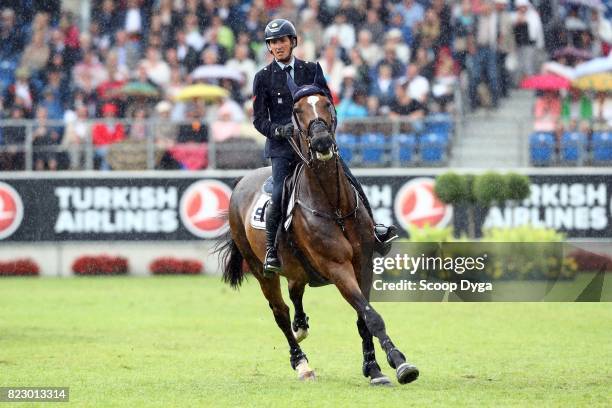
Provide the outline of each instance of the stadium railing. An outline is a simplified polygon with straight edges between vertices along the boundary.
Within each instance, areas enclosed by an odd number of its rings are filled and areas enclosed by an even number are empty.
[[[76,126],[60,120],[47,120],[43,126],[57,133],[58,139],[41,143],[35,134],[41,124],[35,120],[0,120],[0,170],[35,170],[37,157],[46,160],[53,156],[58,162],[58,169],[84,170],[105,169],[103,161],[112,161],[114,165],[108,166],[114,170],[141,170],[164,169],[164,155],[171,155],[182,169],[234,169],[253,168],[265,165],[262,152],[265,139],[254,130],[249,122],[242,125],[248,129],[244,135],[230,138],[220,142],[213,136],[213,127],[208,123],[208,137],[205,143],[193,144],[192,156],[199,155],[203,157],[185,157],[185,144],[175,144],[182,125],[190,126],[192,122],[172,122],[149,119],[144,121],[92,119],[80,122],[81,131],[85,136],[80,143],[69,143],[67,128]],[[451,115],[435,114],[416,121],[406,117],[371,117],[347,120],[339,125],[336,133],[340,153],[350,165],[357,167],[379,167],[434,166],[446,164],[451,150],[455,124]],[[124,141],[103,146],[94,146],[92,138],[92,126],[106,123],[110,125],[122,124],[125,132]],[[423,157],[422,153],[430,139],[435,139],[437,148],[442,150],[439,155]],[[136,126],[141,139],[134,139],[129,130]]]

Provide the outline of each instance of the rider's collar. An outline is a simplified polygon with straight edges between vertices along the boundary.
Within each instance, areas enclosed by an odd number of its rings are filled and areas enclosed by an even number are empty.
[[[289,64],[285,64],[277,60],[275,60],[276,63],[283,71],[286,66],[291,66],[292,68],[291,75],[294,76],[295,68],[295,58],[293,55]]]

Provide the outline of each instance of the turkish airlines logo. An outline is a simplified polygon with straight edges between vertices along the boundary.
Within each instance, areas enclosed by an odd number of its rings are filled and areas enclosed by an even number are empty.
[[[20,195],[8,184],[0,182],[0,240],[8,237],[16,231],[19,227],[23,218],[23,204]]]
[[[215,180],[202,180],[191,185],[182,196],[180,204],[180,217],[185,227],[194,235],[203,238],[213,238],[226,231],[229,222],[225,216],[229,208],[230,197],[232,192],[230,188],[225,184]]]
[[[427,225],[434,227],[443,227],[448,224],[452,216],[452,206],[445,204],[439,200],[434,191],[435,180],[430,178],[415,178],[406,183],[398,192],[395,199],[394,210],[396,218],[402,227],[407,231],[409,226],[421,228]]]

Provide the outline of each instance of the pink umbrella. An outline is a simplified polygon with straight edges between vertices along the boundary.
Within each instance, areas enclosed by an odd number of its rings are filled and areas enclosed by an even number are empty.
[[[547,90],[555,90],[566,89],[570,88],[571,84],[570,80],[566,78],[557,75],[551,74],[543,74],[531,76],[526,78],[521,82],[520,87],[524,89]]]

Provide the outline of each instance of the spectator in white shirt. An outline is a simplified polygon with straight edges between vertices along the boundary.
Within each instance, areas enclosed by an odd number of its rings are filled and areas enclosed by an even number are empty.
[[[125,31],[130,34],[135,34],[139,35],[142,34],[143,26],[143,17],[140,9],[137,0],[128,0],[124,26]]]
[[[374,66],[382,59],[383,55],[382,51],[378,45],[372,43],[372,36],[371,32],[367,29],[363,29],[359,31],[356,47],[362,56],[369,66]]]
[[[241,44],[236,46],[234,54],[234,58],[230,59],[226,64],[227,67],[235,69],[241,72],[244,77],[244,82],[242,88],[243,97],[252,94],[253,79],[257,71],[257,67],[254,61],[249,58],[249,51],[248,46]]]
[[[170,69],[167,63],[160,58],[159,51],[152,47],[148,47],[146,51],[146,58],[141,61],[141,64],[145,70],[148,78],[157,85],[164,88],[170,80]]]
[[[345,65],[337,56],[337,50],[335,44],[330,44],[325,49],[319,62],[323,71],[326,75],[327,82],[330,89],[336,95],[340,90],[342,79],[343,70]]]
[[[347,19],[345,13],[338,13],[334,19],[334,23],[325,30],[323,38],[325,43],[330,43],[334,37],[338,40],[340,46],[348,52],[355,44],[355,30],[353,26],[347,23]]]

